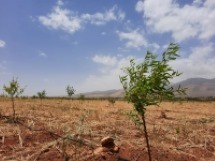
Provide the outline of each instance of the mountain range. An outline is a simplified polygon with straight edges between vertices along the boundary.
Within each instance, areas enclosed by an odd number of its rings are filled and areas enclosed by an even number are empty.
[[[187,88],[187,92],[186,92],[188,97],[215,97],[215,77],[214,79],[198,78],[192,78],[185,80],[174,85],[176,86],[181,85],[181,87],[186,88]]]
[[[214,79],[198,78],[191,78],[186,80],[185,80],[175,84],[173,86],[177,87],[179,85],[183,88],[187,88],[187,97],[215,97],[215,77]],[[92,97],[96,98],[107,97],[122,97],[124,96],[124,92],[122,89],[118,89],[118,90],[97,91],[85,93],[82,94],[86,97]]]

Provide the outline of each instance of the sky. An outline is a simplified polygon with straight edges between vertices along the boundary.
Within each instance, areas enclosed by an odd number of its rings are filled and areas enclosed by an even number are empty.
[[[129,60],[133,58],[138,61],[142,61],[147,51],[160,55],[167,47],[170,42],[178,43],[180,46],[179,58],[170,64],[183,74],[172,82],[176,82],[195,77],[211,78],[215,78],[215,0],[90,0],[0,0],[0,93],[4,92],[1,88],[14,78],[18,78],[21,86],[25,88],[24,95],[35,95],[38,91],[46,90],[48,96],[59,96],[66,95],[65,89],[67,85],[72,85],[77,93],[101,90],[122,89],[118,76],[123,75],[122,67],[129,66]]]

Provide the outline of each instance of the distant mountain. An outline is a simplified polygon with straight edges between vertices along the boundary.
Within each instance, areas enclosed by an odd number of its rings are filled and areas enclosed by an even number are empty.
[[[173,85],[176,87],[180,84],[182,88],[187,88],[187,96],[190,97],[215,97],[215,77],[214,79],[196,78],[192,78],[185,80],[175,84]],[[92,98],[92,97],[96,98],[107,97],[122,97],[124,96],[124,92],[121,88],[121,90],[113,90],[101,91],[97,91],[85,93],[82,94],[86,97]],[[77,98],[80,95],[76,95]]]
[[[105,91],[95,91],[91,92],[83,93],[84,96],[90,98],[99,98],[104,97],[102,98],[111,97],[123,97],[124,93],[124,91],[122,90],[109,90]],[[78,96],[77,94],[76,97]]]
[[[181,82],[175,84],[174,86],[178,86],[180,83],[181,87],[187,88],[187,95],[190,97],[211,97],[209,96],[215,97],[215,77],[214,79],[198,78],[192,78],[185,80]]]

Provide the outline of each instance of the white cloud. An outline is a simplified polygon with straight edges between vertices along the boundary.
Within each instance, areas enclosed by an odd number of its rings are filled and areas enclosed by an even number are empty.
[[[135,30],[131,30],[127,32],[116,31],[116,33],[118,36],[120,40],[125,42],[125,47],[127,48],[122,47],[118,47],[118,50],[122,52],[128,52],[130,48],[131,49],[135,49],[139,50],[139,49],[144,47],[145,48],[149,48],[147,49],[153,52],[157,52],[160,48],[160,46],[159,44],[155,42],[151,43],[145,38],[143,33],[138,29]]]
[[[150,44],[147,46],[151,47],[151,50],[149,51],[156,52],[161,48],[159,44],[155,43]]]
[[[4,48],[6,46],[6,42],[2,40],[0,40],[0,48]]]
[[[84,91],[101,90],[120,89],[122,88],[119,78],[120,75],[124,75],[122,69],[124,67],[128,66],[129,64],[129,60],[134,57],[128,56],[129,57],[116,56],[112,57],[103,55],[96,55],[92,60],[96,63],[100,63],[104,66],[103,67],[104,70],[99,69],[100,73],[97,75],[89,75],[82,84],[81,83],[80,89]],[[107,62],[111,60],[112,60],[117,61],[110,66]],[[99,58],[98,61],[95,61],[94,59],[95,57]]]
[[[214,78],[215,74],[215,58],[213,54],[213,52],[215,49],[214,45],[210,42],[209,44],[191,48],[190,55],[186,57],[179,58],[169,64],[173,67],[173,68],[183,73],[182,75],[174,79],[173,82],[176,82],[184,80],[188,78],[197,77],[210,78]],[[124,75],[122,70],[122,66],[123,67],[129,66],[129,60],[135,57],[127,56],[129,57],[124,57],[121,55],[117,56],[113,56],[97,55],[92,58],[92,60],[96,63],[100,63],[103,67],[99,69],[100,73],[98,74],[88,76],[83,83],[80,88],[82,90],[90,91],[95,90],[103,90],[118,89],[122,88],[122,86],[119,80],[119,75]],[[136,57],[135,60],[138,63],[142,62],[144,58]],[[111,66],[109,63],[113,58],[114,62]],[[186,50],[186,52],[187,53],[183,55],[188,55]]]
[[[94,14],[84,14],[80,17],[84,20],[88,21],[92,24],[97,25],[103,25],[107,23],[108,22],[112,21],[116,21],[123,20],[125,17],[125,13],[120,10],[119,10],[117,6],[113,6],[112,8],[108,10],[103,13],[98,12]]]
[[[85,13],[83,14],[79,14],[67,9],[63,9],[63,7],[64,3],[60,0],[59,0],[56,5],[53,9],[51,13],[50,13],[45,16],[39,16],[38,18],[41,23],[45,26],[49,28],[61,30],[65,31],[71,34],[72,34],[81,29],[85,24],[90,23],[94,25],[103,25],[111,21],[119,21],[124,19],[125,15],[125,13],[119,9],[118,8],[117,6],[114,6],[110,9],[104,12],[105,13],[98,12],[94,14]]]
[[[40,58],[41,57],[45,57],[46,59],[47,55],[47,54],[41,51],[39,53]]]
[[[203,4],[203,1],[201,0],[194,0],[193,3],[195,5],[199,6]]]
[[[64,4],[62,0],[58,0],[57,3],[58,6],[63,6]]]
[[[114,57],[103,55],[96,55],[92,58],[93,62],[94,62],[109,66],[113,66],[116,65],[117,61],[117,58],[113,56]]]
[[[139,49],[140,47],[147,46],[148,44],[146,40],[141,33],[138,32],[138,30],[132,30],[134,31],[127,32],[123,32],[117,31],[117,35],[119,36],[120,40],[125,41],[126,41],[125,47],[126,46],[128,48],[132,48]]]
[[[81,29],[81,25],[82,21],[78,16],[77,14],[73,13],[66,9],[62,9],[58,4],[57,6],[55,6],[52,12],[46,16],[39,16],[38,18],[41,23],[45,26],[49,28],[56,29],[60,29],[67,32],[71,33],[71,34]]]
[[[215,28],[214,30],[215,22],[215,0],[207,0],[203,2],[199,0],[194,1],[192,4],[181,6],[174,0],[164,0],[160,1],[154,0],[145,0],[143,1],[138,1],[136,5],[136,11],[142,13],[143,13],[143,17],[146,24],[151,31],[158,33],[165,33],[169,32],[175,40],[180,42],[190,38],[196,37],[202,40],[207,40],[211,38],[215,35]]]
[[[176,81],[177,81],[189,78],[196,77],[210,78],[214,78],[215,74],[215,58],[213,54],[213,53],[215,49],[213,45],[214,44],[209,44],[201,46],[192,48],[191,49],[191,54],[187,57],[178,59],[170,64],[176,69],[183,73]]]

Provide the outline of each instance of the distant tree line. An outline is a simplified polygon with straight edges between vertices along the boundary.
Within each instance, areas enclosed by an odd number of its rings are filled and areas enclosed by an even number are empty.
[[[108,100],[113,99],[117,101],[123,101],[125,100],[124,97],[87,97],[83,94],[78,95],[80,96],[72,97],[72,98],[64,96],[45,96],[45,99],[52,99],[75,100]],[[169,99],[170,98],[165,98],[164,101],[198,101],[202,102],[207,101],[205,102],[210,101],[215,101],[215,97],[213,96],[209,96],[205,97],[177,97]],[[32,95],[34,96],[21,96],[17,97],[16,95],[16,100],[17,98],[20,99],[40,99],[40,97],[36,95]],[[0,98],[9,98],[9,96],[4,94],[0,94]]]

